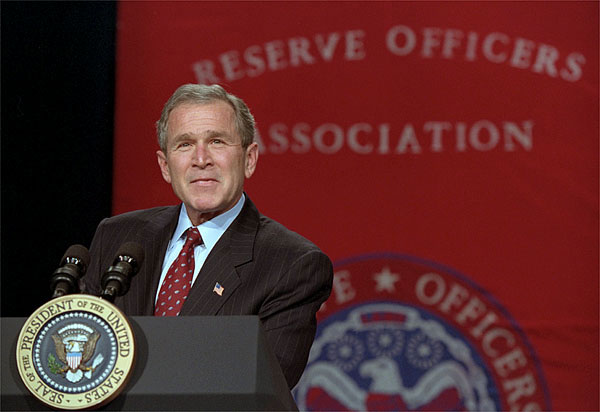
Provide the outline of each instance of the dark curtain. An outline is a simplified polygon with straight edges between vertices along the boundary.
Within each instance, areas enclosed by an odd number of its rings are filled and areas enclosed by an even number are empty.
[[[116,10],[116,2],[1,2],[1,282],[1,316],[27,316],[50,297],[49,281],[68,245],[80,243],[88,247],[99,220],[110,215],[111,201]]]

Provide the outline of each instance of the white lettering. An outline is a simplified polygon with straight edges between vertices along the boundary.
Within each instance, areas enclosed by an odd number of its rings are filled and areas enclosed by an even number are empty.
[[[466,152],[469,148],[479,151],[502,150],[506,152],[512,152],[522,149],[530,152],[533,147],[533,121],[527,120],[522,122],[506,121],[498,125],[488,120],[480,120],[471,125],[463,122],[425,121],[419,129],[411,123],[402,124],[400,132],[393,135],[390,123],[371,124],[367,123],[356,123],[346,127],[332,123],[324,123],[313,128],[308,123],[302,122],[290,125],[279,122],[271,124],[268,129],[268,140],[260,148],[261,152],[266,151],[273,154],[281,154],[290,151],[294,153],[306,153],[313,149],[323,154],[335,154],[345,147],[353,153],[386,155],[392,153],[390,149],[393,137],[395,148],[392,154],[421,154],[423,145],[428,135],[430,139],[429,151],[435,153],[443,152],[449,148],[457,152]],[[505,144],[499,145],[501,137]],[[455,142],[450,141],[454,138]]]
[[[505,145],[505,151],[515,151],[515,145],[514,140],[517,140],[525,150],[529,151],[532,149],[533,141],[533,121],[526,121],[522,124],[524,128],[520,128],[518,124],[514,122],[503,122]]]
[[[331,33],[327,36],[327,40],[323,39],[323,35],[319,35],[315,36],[315,42],[320,53],[320,54],[324,61],[331,61],[333,57],[336,46],[340,38],[339,33]]]
[[[269,131],[269,135],[272,141],[277,144],[269,146],[269,151],[275,154],[282,153],[286,151],[288,147],[288,141],[286,136],[287,130],[286,125],[279,123],[271,125]]]
[[[362,131],[362,132],[369,133],[372,131],[372,127],[368,124],[364,123],[360,123],[351,126],[348,130],[348,144],[351,149],[355,152],[361,154],[366,154],[371,153],[373,149],[373,145],[369,143],[370,144],[361,145],[358,140],[358,133]]]
[[[434,56],[433,51],[434,48],[438,48],[440,45],[440,39],[442,31],[438,28],[424,28],[423,31],[423,41],[421,55],[426,58],[431,58]]]
[[[517,38],[514,45],[513,54],[510,61],[511,66],[524,69],[528,68],[531,64],[530,59],[532,55],[532,52],[535,46],[535,43],[529,40],[521,38]]]
[[[536,385],[535,380],[531,374],[532,373],[528,373],[520,378],[504,381],[503,387],[509,394],[507,400],[510,404],[514,403],[524,396],[530,396],[534,394],[536,389]]]
[[[524,354],[521,348],[518,347],[498,358],[494,360],[493,364],[498,374],[502,377],[506,377],[512,372],[518,369],[527,365],[527,359]]]
[[[479,37],[477,33],[473,32],[469,32],[467,38],[467,45],[465,55],[465,59],[468,61],[472,61],[476,60],[476,48],[478,40]]]
[[[554,77],[558,77],[558,71],[556,67],[556,62],[559,57],[559,51],[554,47],[544,44],[540,44],[537,55],[536,60],[532,67],[532,70],[537,73],[543,74],[545,71],[549,76]]]
[[[389,51],[396,55],[403,56],[407,55],[411,53],[415,47],[416,43],[416,36],[414,32],[408,27],[403,25],[399,25],[391,28],[388,32],[386,36],[386,44]],[[399,45],[397,38],[400,34],[404,39],[402,46]]]
[[[200,84],[208,84],[219,83],[220,79],[214,74],[214,63],[209,60],[203,60],[198,62],[197,62],[192,65],[193,70],[196,76],[197,82]]]
[[[449,122],[430,121],[425,123],[423,128],[425,132],[432,131],[431,144],[431,150],[434,152],[441,152],[443,149],[442,140],[443,132],[446,130],[451,130],[452,126]]]
[[[343,145],[344,141],[344,133],[342,129],[337,125],[332,123],[328,123],[320,126],[315,130],[313,137],[314,142],[315,146],[319,152],[327,154],[331,154],[335,153],[339,151]],[[330,134],[333,136],[333,141],[329,145],[325,143],[325,135]]]
[[[492,347],[493,343],[499,339],[503,338],[508,347],[512,347],[515,343],[514,336],[510,332],[505,329],[501,328],[493,328],[484,334],[482,341],[482,347],[484,351],[487,355],[491,357],[495,357],[499,355],[499,352],[496,348]]]
[[[382,124],[380,125],[379,126],[379,142],[378,151],[376,151],[380,154],[385,154],[389,153],[389,137],[390,125],[388,124]]]
[[[336,299],[336,303],[339,304],[347,302],[353,299],[356,295],[356,291],[352,286],[350,280],[350,272],[345,270],[343,271],[335,272],[334,275],[332,288]]]
[[[501,63],[507,60],[507,53],[496,53],[494,50],[494,46],[496,42],[500,42],[506,45],[508,44],[510,40],[508,36],[504,34],[500,33],[491,33],[484,39],[482,47],[484,56],[490,61],[496,63]]]
[[[345,58],[348,60],[360,60],[365,58],[366,54],[364,47],[363,39],[365,36],[365,32],[362,30],[347,31],[345,38],[346,42]]]
[[[477,122],[471,127],[469,135],[469,140],[472,147],[479,151],[488,151],[492,149],[496,146],[498,142],[500,137],[499,132],[495,125],[491,122],[486,120],[482,120]],[[487,130],[488,139],[487,143],[482,141],[480,132],[483,128]]]
[[[453,284],[449,291],[444,300],[440,303],[439,308],[442,312],[448,313],[451,309],[460,307],[463,303],[469,296],[468,291],[463,287],[457,284]]]
[[[445,31],[444,35],[444,39],[442,51],[442,57],[449,59],[454,58],[454,50],[461,45],[461,41],[463,37],[462,31],[454,29],[450,29]]]
[[[527,69],[535,73],[572,82],[581,79],[586,58],[580,53],[573,52],[564,56],[557,47],[520,37],[511,38],[506,33],[494,32],[481,35],[474,31],[465,32],[452,28],[426,27],[421,29],[418,37],[414,29],[401,24],[390,27],[385,34],[385,47],[394,56],[406,56],[418,49],[420,57],[427,59],[441,58],[446,59],[462,58],[466,61],[473,62],[481,56],[489,62],[500,64],[507,64],[514,68]],[[336,58],[347,61],[364,60],[367,56],[366,40],[367,32],[361,28],[346,31],[316,34],[310,37],[302,36],[271,40],[259,45],[251,45],[242,50],[229,50],[217,55],[216,60],[202,59],[191,65],[197,81],[202,84],[218,83],[222,80],[235,81],[247,77],[256,77],[268,71],[276,71],[324,62],[330,62]]]
[[[279,40],[275,40],[267,43],[263,46],[267,57],[267,65],[270,70],[274,71],[283,69],[288,65],[284,59],[285,55],[283,46],[284,46],[283,42]]]
[[[235,51],[230,51],[220,55],[219,59],[221,63],[226,80],[231,81],[235,80],[240,79],[244,76],[244,72],[240,70],[239,52]]]
[[[464,324],[468,320],[475,320],[484,313],[485,313],[487,309],[485,305],[481,300],[476,297],[472,297],[469,301],[455,317],[456,321],[460,324]]]
[[[303,37],[296,38],[292,38],[288,41],[290,57],[290,65],[295,67],[298,66],[303,62],[307,64],[314,64],[315,60],[313,56],[309,52],[310,43],[309,40]]]
[[[466,134],[467,126],[466,124],[462,122],[458,122],[456,125],[456,151],[462,152],[466,151],[467,145]]]
[[[498,320],[497,314],[490,312],[479,322],[479,324],[470,330],[472,336],[476,338],[481,337],[486,329]]]
[[[580,79],[582,75],[582,70],[581,66],[586,63],[586,57],[579,53],[572,53],[567,56],[566,61],[566,65],[569,70],[563,68],[560,72],[561,78],[570,82],[574,82]]]
[[[247,48],[244,53],[244,58],[246,62],[250,66],[247,71],[248,76],[253,77],[259,76],[264,73],[266,69],[266,65],[264,61],[260,56],[261,50],[260,46],[254,45]]]
[[[292,130],[292,135],[295,141],[292,145],[292,151],[295,153],[305,153],[309,151],[311,147],[309,132],[310,132],[310,126],[305,123],[299,123],[294,126]]]
[[[408,147],[410,147],[411,152],[416,154],[421,152],[421,148],[416,137],[415,131],[413,126],[409,123],[407,123],[404,128],[397,146],[396,151],[398,153],[405,153]]]
[[[415,288],[416,295],[421,302],[428,305],[435,305],[440,301],[445,293],[446,287],[444,280],[437,273],[426,273],[418,279]]]

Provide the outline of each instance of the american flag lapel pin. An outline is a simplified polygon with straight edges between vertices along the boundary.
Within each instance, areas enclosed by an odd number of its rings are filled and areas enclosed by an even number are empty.
[[[213,290],[213,292],[217,293],[221,297],[224,291],[224,288],[217,282],[214,287]]]

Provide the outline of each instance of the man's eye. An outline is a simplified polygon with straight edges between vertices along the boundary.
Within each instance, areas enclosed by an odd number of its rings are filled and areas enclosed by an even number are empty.
[[[190,147],[190,143],[186,142],[182,142],[178,144],[177,148],[185,148]]]
[[[214,145],[218,145],[225,144],[225,142],[223,140],[219,139],[212,139],[210,142],[210,144]]]

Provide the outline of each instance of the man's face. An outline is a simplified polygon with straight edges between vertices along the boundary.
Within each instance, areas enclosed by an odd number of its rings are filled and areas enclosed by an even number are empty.
[[[251,177],[255,169],[258,157],[257,143],[253,143],[244,150],[241,145],[241,138],[236,131],[233,110],[226,102],[217,101],[212,103],[204,104],[185,103],[175,107],[171,112],[168,120],[166,154],[157,150],[158,161],[164,180],[171,184],[175,193],[185,204],[191,221],[195,226],[232,208],[242,195],[244,179]]]

